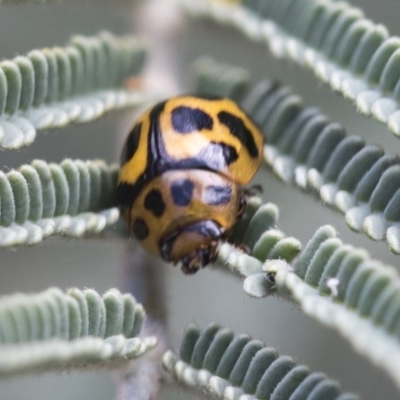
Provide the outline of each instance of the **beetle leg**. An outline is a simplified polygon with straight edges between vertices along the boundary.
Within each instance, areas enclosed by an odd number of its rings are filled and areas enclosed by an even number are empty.
[[[263,192],[263,188],[261,185],[257,184],[252,186],[246,188],[246,187],[241,189],[241,193],[239,202],[239,206],[237,216],[237,220],[239,220],[243,217],[247,203],[247,198],[255,195],[260,194]]]
[[[243,192],[240,197],[238,210],[237,215],[236,221],[237,219],[237,221],[241,219],[245,211],[245,210],[247,203],[246,196],[244,192]]]

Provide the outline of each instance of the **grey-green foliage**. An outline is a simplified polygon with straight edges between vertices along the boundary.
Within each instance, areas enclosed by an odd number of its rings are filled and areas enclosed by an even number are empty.
[[[122,88],[126,79],[139,74],[143,67],[146,53],[146,43],[134,37],[117,37],[107,32],[101,32],[97,36],[89,37],[75,35],[65,47],[56,47],[33,50],[25,56],[18,56],[13,59],[0,62],[0,147],[7,149],[14,149],[31,144],[35,140],[37,130],[63,126],[71,122],[87,122],[97,118],[107,111],[137,105],[147,101],[150,96],[131,89]]]
[[[371,259],[368,253],[364,250],[345,245],[336,237],[336,233],[332,227],[328,226],[320,228],[309,242],[294,264],[294,273],[309,285],[317,288],[321,295],[331,295],[337,302],[344,303],[345,306],[363,317],[368,318],[377,326],[400,339],[400,279],[395,269],[383,265],[379,262]]]
[[[76,288],[70,289],[65,293],[55,287],[34,295],[16,294],[11,296],[0,298],[0,345],[31,342],[53,338],[58,338],[66,340],[74,340],[80,337],[89,336],[104,338],[115,335],[121,334],[128,338],[136,336],[140,330],[145,314],[142,306],[136,303],[135,299],[129,294],[121,294],[117,289],[112,289],[101,296],[95,291],[91,289],[80,290]]]
[[[264,271],[264,264],[266,260],[275,260],[283,263],[287,265],[294,263],[297,258],[301,254],[302,246],[299,240],[295,238],[286,236],[282,231],[277,228],[276,223],[278,219],[279,210],[275,204],[269,203],[263,204],[260,198],[256,197],[250,197],[247,202],[243,218],[237,222],[233,229],[230,239],[231,243],[226,242],[220,244],[217,257],[216,264],[225,268],[229,268],[232,272],[245,279],[245,289],[247,293],[255,297],[262,297],[272,293],[274,287],[273,276],[271,282]],[[256,286],[253,287],[253,292],[250,288],[246,288],[246,282],[251,282],[256,278]],[[243,251],[240,247],[244,248],[248,251]]]
[[[304,400],[344,400],[359,399],[357,395],[349,393],[341,393],[339,384],[322,373],[310,371],[308,367],[296,364],[290,356],[280,356],[274,348],[266,347],[264,343],[245,334],[235,336],[230,330],[221,328],[217,325],[210,325],[202,331],[193,326],[189,326],[185,332],[181,343],[179,358],[170,351],[165,354],[163,360],[164,368],[175,376],[175,378],[187,385],[196,387],[217,398],[226,399],[260,400],[264,399],[277,400],[281,399]]]
[[[398,383],[400,374],[398,277],[394,271],[371,260],[365,252],[342,244],[331,227],[321,229],[300,254],[301,244],[276,228],[278,208],[253,198],[249,200],[244,218],[236,225],[232,239],[250,251],[244,252],[227,243],[221,245],[217,261],[245,278],[244,289],[255,297],[278,294],[297,302],[304,311],[321,322],[339,330],[362,353],[387,370]],[[397,41],[389,38],[385,29],[363,19],[362,13],[343,2],[301,0],[249,1],[242,7],[199,1],[189,3],[182,1],[188,7],[212,16],[221,22],[234,23],[253,39],[266,41],[275,55],[290,58],[313,69],[336,89],[355,99],[364,112],[373,114],[396,132],[400,132],[397,99]],[[89,121],[109,109],[137,103],[138,97],[124,90],[114,90],[129,76],[141,68],[143,49],[138,41],[115,40],[105,33],[94,38],[75,37],[66,48],[45,49],[0,64],[0,113],[13,115],[8,119],[0,118],[4,134],[1,144],[8,149],[31,143],[37,129],[62,125],[70,121]],[[135,307],[132,299],[111,290],[102,300],[95,292],[74,290],[66,294],[52,288],[46,294],[35,297],[20,295],[0,303],[0,338],[6,343],[0,364],[0,374],[42,369],[67,368],[95,364],[93,360],[122,361],[142,354],[155,344],[154,339],[128,339],[137,332]],[[282,157],[274,158],[273,166],[283,177],[287,173],[305,188],[310,183],[340,209],[357,205],[354,170],[360,175],[366,171],[364,167],[385,156],[356,139],[346,138],[340,127],[336,130],[316,110],[302,109],[301,100],[279,85],[267,85],[256,89],[242,104],[265,124],[268,143],[266,154],[268,161],[283,141],[289,151]],[[91,163],[67,161],[59,165],[37,162],[6,174],[0,180],[1,210],[0,219],[6,244],[34,243],[30,228],[40,237],[53,233],[78,235],[88,230],[100,231],[108,223],[114,223],[119,214],[114,207],[115,167],[90,170]],[[340,394],[338,385],[320,374],[311,373],[305,366],[295,366],[291,357],[279,357],[274,350],[246,336],[234,337],[232,333],[213,325],[201,333],[196,329],[189,329],[183,342],[180,361],[169,352],[164,359],[165,366],[187,384],[204,385],[211,394],[226,398],[256,399],[266,398],[355,399],[353,394]],[[248,74],[239,69],[232,75],[224,73],[224,68],[215,68],[215,88],[203,75],[200,88],[207,92],[212,88],[221,94],[240,100],[248,87]],[[389,193],[383,182],[386,169],[376,177],[376,186],[369,185],[368,207],[382,220],[397,220],[395,191]],[[337,144],[337,163],[317,157],[327,147],[311,147],[329,126],[325,141]],[[303,127],[312,122],[298,143],[285,134],[288,120]],[[106,213],[113,216],[99,224],[99,217]],[[393,98],[383,98],[383,92],[390,94]],[[390,179],[398,179],[396,169]],[[313,173],[307,170],[310,159]]]
[[[256,86],[250,94],[243,101],[243,105],[262,127],[266,140],[265,159],[281,179],[289,183],[294,182],[302,189],[316,192],[326,204],[333,206],[345,214],[346,222],[354,230],[363,231],[374,240],[387,240],[391,251],[400,253],[400,232],[397,224],[400,219],[400,190],[400,158],[394,154],[385,154],[381,148],[375,145],[368,145],[358,136],[346,135],[346,131],[340,124],[332,122],[316,108],[304,107],[300,98],[288,88],[272,82],[263,82]]]
[[[400,135],[400,112],[399,108],[400,84],[399,64],[400,56],[400,40],[396,37],[391,37],[383,25],[373,23],[365,17],[363,11],[343,1],[297,0],[245,0],[242,5],[230,5],[220,1],[212,1],[200,0],[195,2],[188,0],[177,0],[183,7],[194,15],[202,15],[210,17],[219,22],[237,27],[251,39],[267,44],[272,54],[278,58],[288,58],[301,66],[313,70],[318,78],[330,84],[333,90],[338,91],[355,103],[358,110],[386,124],[394,134]]]
[[[117,289],[111,289],[102,296],[92,289],[80,290],[76,288],[70,289],[65,293],[55,287],[34,295],[16,294],[11,296],[0,298],[0,351],[2,355],[0,363],[0,378],[17,373],[72,368],[89,368],[95,366],[106,366],[111,362],[119,364],[127,359],[136,358],[155,346],[155,338],[150,337],[141,339],[136,338],[140,331],[145,315],[143,307],[135,301],[131,294],[121,294]]]
[[[35,160],[29,165],[23,165],[17,170],[13,170],[7,173],[0,172],[0,247],[38,243],[49,235],[60,234],[75,237],[79,237],[88,232],[102,232],[105,227],[115,223],[119,217],[119,212],[116,207],[115,192],[118,170],[118,165],[107,166],[102,160],[84,161],[67,159],[59,164]]]
[[[320,322],[339,331],[352,345],[354,349],[366,357],[372,362],[386,371],[400,387],[400,355],[399,332],[400,300],[399,295],[400,280],[396,270],[371,259],[366,251],[342,244],[337,238],[335,230],[330,225],[319,229],[294,264],[294,268],[271,261],[264,263],[263,270],[267,273],[263,282],[259,279],[246,286],[254,288],[258,285],[263,285],[263,289],[257,288],[256,293],[268,294],[279,293],[284,297],[293,299],[299,304],[303,311]]]
[[[284,260],[289,263],[297,256],[301,249],[301,245],[298,240],[290,237],[286,237],[284,233],[276,228],[276,222],[278,218],[278,207],[272,203],[262,204],[260,198],[254,197],[248,199],[245,211],[244,216],[235,226],[231,237],[231,241],[238,245],[245,247],[249,250],[249,254],[238,250],[234,245],[228,243],[224,243],[220,245],[217,258],[217,262],[229,268],[235,273],[243,277],[262,272],[262,263],[267,259],[277,259]]]
[[[320,322],[336,329],[347,338],[354,348],[386,371],[399,385],[400,363],[396,361],[400,355],[399,336],[400,304],[398,294],[400,282],[395,270],[371,259],[366,251],[343,244],[336,236],[336,231],[328,226],[320,229],[296,259],[302,245],[295,238],[286,239],[284,234],[275,227],[279,211],[276,206],[269,204],[262,205],[260,199],[252,198],[248,202],[244,217],[234,228],[232,238],[235,243],[244,245],[250,250],[249,255],[226,243],[220,246],[217,262],[244,278],[244,290],[251,296],[259,298],[273,294],[277,294],[298,303],[305,312]],[[369,189],[369,195],[374,194],[375,204],[396,193],[397,187],[392,174],[384,179],[385,168],[373,168],[381,158],[384,165],[387,158],[397,164],[397,157],[384,155],[376,146],[367,146],[358,138],[347,138],[341,125],[331,123],[314,108],[303,109],[301,99],[291,93],[289,89],[273,82],[263,82],[255,87],[245,98],[237,99],[263,129],[266,137],[266,156],[281,177],[288,182],[294,181],[304,189],[309,188],[307,180],[319,176],[321,193],[341,193],[338,200],[347,198],[349,203],[354,206],[357,200],[355,188]],[[235,82],[230,82],[231,93],[217,83],[222,79],[209,62],[202,65],[197,85],[206,82],[212,94],[229,96],[234,92]],[[241,85],[243,77],[236,75],[236,85]],[[309,170],[313,171],[311,178],[307,176]],[[277,155],[282,148],[282,154]]]
[[[258,239],[254,238],[264,256],[262,260],[256,258],[252,252],[248,254],[226,242],[220,246],[217,261],[218,266],[227,268],[244,279],[243,288],[248,295],[257,298],[276,295],[297,303],[305,313],[322,323],[340,332],[353,346],[356,350],[383,369],[400,385],[400,278],[394,269],[371,259],[367,252],[342,243],[336,236],[336,231],[330,226],[320,228],[309,242],[303,251],[295,258],[301,247],[300,241],[292,238],[281,246],[283,234],[267,222],[262,229],[258,229]],[[252,232],[251,223],[262,221],[261,213],[258,217],[256,211],[251,218],[236,228],[240,232]],[[249,202],[250,216],[255,208],[259,210],[272,209],[270,204],[262,205],[254,199]],[[275,235],[279,238],[275,246],[279,251],[272,252],[270,243],[262,238]]]
[[[400,253],[400,230],[398,224],[400,220],[400,158],[395,154],[386,154],[379,146],[366,144],[359,136],[347,135],[345,129],[338,123],[332,122],[315,107],[304,107],[302,99],[288,87],[273,81],[262,81],[245,94],[243,73],[236,73],[237,68],[227,68],[226,75],[230,76],[229,85],[220,83],[221,75],[218,71],[218,64],[209,61],[197,64],[196,87],[207,87],[209,93],[216,95],[226,95],[237,100],[259,125],[263,132],[265,139],[264,158],[281,180],[287,183],[294,183],[302,189],[319,195],[325,204],[333,206],[345,214],[346,221],[350,228],[357,231],[363,231],[374,240],[387,240],[390,249],[396,253]],[[237,87],[244,88],[238,92]]]
[[[84,122],[92,120],[109,110],[135,105],[150,97],[128,88],[121,88],[127,78],[137,75],[142,68],[146,49],[145,42],[132,37],[117,38],[105,31],[94,37],[74,36],[65,48],[34,50],[25,57],[21,56],[0,63],[0,145],[5,148],[17,148],[31,143],[35,138],[36,130],[64,125],[70,122]],[[39,371],[97,368],[110,368],[121,365],[146,353],[156,345],[155,337],[137,338],[145,315],[142,306],[129,294],[122,295],[115,288],[101,296],[93,290],[70,289],[66,294],[59,289],[53,288],[36,295],[17,294],[0,299],[0,377],[13,376],[18,373],[35,373]],[[72,237],[80,237],[86,233],[100,233],[108,226],[115,224],[119,217],[115,194],[118,170],[118,165],[107,165],[101,160],[86,161],[66,159],[59,164],[38,160],[6,173],[0,172],[0,247],[37,243],[50,235],[59,234]]]

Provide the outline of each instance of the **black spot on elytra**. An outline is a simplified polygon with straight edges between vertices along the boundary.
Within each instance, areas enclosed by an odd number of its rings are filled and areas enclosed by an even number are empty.
[[[185,134],[198,131],[205,129],[211,130],[213,127],[213,121],[211,117],[206,113],[199,109],[182,106],[179,106],[174,109],[171,116],[173,128],[178,132],[182,134]]]
[[[154,215],[158,217],[162,215],[164,213],[166,206],[163,200],[161,192],[159,190],[153,189],[146,196],[144,200],[144,205],[147,210],[151,211]]]
[[[124,145],[121,155],[121,157],[120,162],[122,166],[124,164],[131,159],[136,152],[138,148],[140,138],[140,134],[142,126],[142,123],[137,123],[133,128],[129,134]]]
[[[149,229],[146,223],[143,219],[139,218],[138,218],[133,222],[132,226],[132,230],[137,239],[142,240],[143,240],[148,237],[149,233]]]
[[[171,188],[171,194],[175,205],[180,206],[187,206],[191,201],[194,189],[194,184],[188,179],[184,179],[180,180],[177,180],[172,183]]]
[[[238,159],[238,154],[236,150],[233,146],[224,144],[221,143],[220,146],[222,149],[224,156],[227,165],[229,165]]]
[[[248,152],[252,158],[257,158],[259,153],[258,149],[251,133],[246,127],[242,119],[230,113],[225,111],[218,112],[218,118],[221,123],[227,126],[233,136],[237,137],[240,141],[246,148]]]
[[[232,192],[231,187],[227,186],[219,185],[214,185],[206,188],[205,195],[205,200],[207,204],[214,205],[221,205],[229,203],[231,199]]]
[[[134,199],[137,195],[137,190],[135,186],[127,183],[119,183],[117,189],[117,200],[118,206],[122,209],[129,209],[131,206],[133,201],[131,200]]]

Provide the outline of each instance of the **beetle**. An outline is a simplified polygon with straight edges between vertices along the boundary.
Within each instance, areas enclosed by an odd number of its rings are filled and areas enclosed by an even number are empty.
[[[263,139],[261,131],[246,113],[233,101],[227,98],[192,96],[178,96],[160,102],[142,114],[133,126],[123,146],[117,190],[118,204],[131,232],[146,250],[174,264],[181,262],[183,273],[193,273],[216,258],[218,239],[227,237],[231,228],[244,211],[246,191],[243,185],[248,184],[259,168],[262,159]]]

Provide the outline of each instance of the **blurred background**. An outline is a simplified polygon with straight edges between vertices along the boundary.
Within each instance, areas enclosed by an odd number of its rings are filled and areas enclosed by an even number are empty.
[[[105,236],[101,239],[75,240],[48,239],[38,246],[1,251],[0,296],[18,291],[27,293],[41,291],[51,286],[90,288],[102,292],[111,287],[134,291],[139,298],[143,293],[153,299],[153,308],[164,306],[170,347],[176,349],[186,325],[193,322],[203,327],[213,321],[240,333],[248,333],[315,370],[320,370],[339,380],[346,391],[358,392],[364,400],[396,400],[399,394],[387,376],[355,353],[339,335],[305,316],[292,305],[274,298],[258,301],[249,298],[243,293],[240,279],[222,272],[206,269],[193,276],[183,276],[179,269],[161,263],[143,254],[133,241]],[[350,134],[360,135],[369,143],[378,143],[388,151],[399,148],[400,142],[380,124],[356,114],[354,107],[320,83],[310,73],[288,63],[274,60],[265,47],[250,42],[235,31],[207,21],[186,19],[171,1],[163,0],[140,1],[64,2],[52,4],[0,4],[0,59],[6,59],[38,47],[62,45],[74,34],[90,35],[105,29],[118,34],[131,33],[147,36],[152,47],[146,70],[145,86],[166,96],[190,91],[190,64],[200,56],[209,55],[218,61],[248,68],[254,83],[265,78],[277,79],[293,87],[305,100],[305,104],[318,106],[333,120],[342,123]],[[0,153],[0,167],[6,171],[38,158],[51,162],[61,162],[65,157],[86,159],[101,158],[109,162],[116,161],[124,137],[135,119],[136,112],[112,112],[92,123],[77,125],[40,133],[33,145],[21,150]],[[255,179],[264,186],[264,200],[276,203],[280,209],[279,227],[288,235],[298,238],[304,245],[320,225],[331,224],[338,230],[343,242],[366,248],[375,258],[397,267],[400,259],[389,252],[385,242],[373,242],[362,235],[351,232],[345,224],[342,215],[322,205],[320,201],[280,182],[264,166]],[[101,400],[115,398],[114,377],[106,372],[51,374],[16,378],[0,382],[0,399],[59,399],[85,398]],[[373,21],[385,23],[392,35],[399,35],[400,2],[396,0],[354,0],[353,4],[361,7]],[[198,399],[196,395],[181,389],[166,386],[158,399]],[[139,265],[148,266],[153,284],[150,291],[141,281],[135,280]],[[132,258],[126,258],[129,252],[136,255]]]

